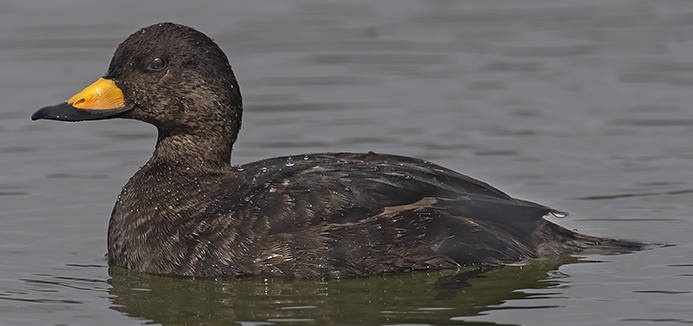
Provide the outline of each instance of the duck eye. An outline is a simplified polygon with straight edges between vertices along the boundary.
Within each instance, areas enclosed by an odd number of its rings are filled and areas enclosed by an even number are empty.
[[[166,65],[166,62],[163,58],[157,57],[152,60],[147,68],[148,69],[154,71],[159,71],[163,69]]]

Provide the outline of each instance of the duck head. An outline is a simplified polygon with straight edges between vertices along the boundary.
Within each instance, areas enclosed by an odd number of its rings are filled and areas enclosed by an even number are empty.
[[[172,23],[159,23],[142,29],[131,35],[117,47],[106,74],[95,82],[63,103],[42,108],[32,115],[33,120],[44,119],[66,121],[77,121],[119,118],[135,119],[150,123],[157,127],[159,132],[159,141],[170,136],[199,136],[224,139],[231,147],[240,128],[242,113],[242,100],[239,87],[226,55],[209,37],[190,27]]]

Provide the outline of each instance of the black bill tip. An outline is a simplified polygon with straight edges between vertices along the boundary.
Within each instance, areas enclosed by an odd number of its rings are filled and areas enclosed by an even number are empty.
[[[45,107],[40,109],[31,116],[31,120],[47,119],[45,120],[74,121],[97,120],[116,118],[134,109],[134,105],[131,105],[113,109],[99,109],[97,110],[81,109],[76,108],[66,102],[64,102],[59,104]]]

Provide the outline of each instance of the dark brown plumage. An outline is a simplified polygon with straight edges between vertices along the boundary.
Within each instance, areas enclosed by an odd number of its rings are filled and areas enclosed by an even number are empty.
[[[580,252],[624,252],[641,249],[641,244],[581,235],[554,224],[541,217],[558,211],[545,206],[513,198],[483,182],[419,159],[383,154],[326,153],[274,158],[239,166],[230,166],[231,151],[241,124],[242,104],[240,89],[225,55],[212,40],[192,28],[170,23],[162,23],[145,28],[131,35],[117,49],[105,76],[67,102],[38,110],[31,118],[74,121],[119,118],[143,120],[158,127],[158,139],[153,156],[125,185],[112,212],[108,233],[108,255],[110,263],[140,272],[192,276],[222,276],[265,275],[299,277],[364,275],[415,270],[450,268],[462,265],[515,263],[528,259]]]

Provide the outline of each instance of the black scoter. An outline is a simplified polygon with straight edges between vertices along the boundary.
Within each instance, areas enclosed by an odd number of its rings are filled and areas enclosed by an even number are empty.
[[[224,53],[209,37],[190,27],[172,23],[160,23],[138,30],[118,46],[105,75],[65,102],[38,110],[31,119],[74,121],[120,118],[140,120],[157,126],[158,138],[153,155],[127,182],[117,200],[110,219],[108,231],[108,259],[111,264],[144,273],[205,277],[257,275],[294,277],[355,276],[407,271],[452,268],[467,265],[500,265],[573,253],[618,253],[642,249],[639,243],[583,235],[561,227],[543,218],[548,214],[564,214],[549,207],[512,197],[483,182],[421,159],[377,153],[319,153],[273,158],[237,166],[230,165],[232,149],[241,125],[242,101],[239,85]]]

